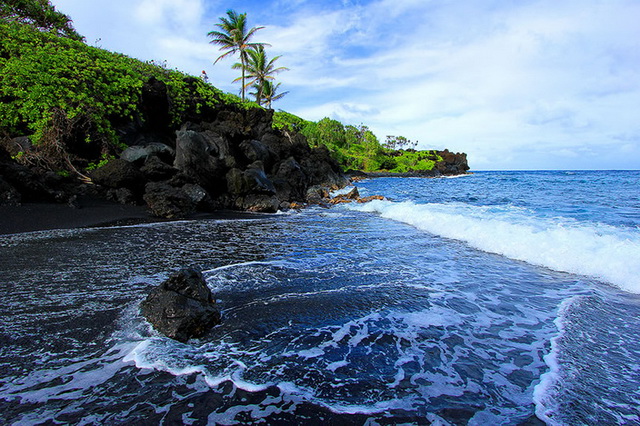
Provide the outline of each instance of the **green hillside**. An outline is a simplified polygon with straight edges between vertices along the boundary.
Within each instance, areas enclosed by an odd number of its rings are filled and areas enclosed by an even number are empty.
[[[274,126],[299,132],[305,136],[311,146],[325,145],[345,170],[356,170],[368,172],[388,171],[394,173],[403,173],[417,171],[432,170],[437,162],[443,160],[435,151],[417,151],[413,149],[392,149],[381,144],[375,135],[364,125],[355,126],[351,125],[344,125],[338,121],[326,118],[316,122],[308,121],[287,112],[279,111],[274,114]],[[410,142],[402,137],[388,136],[388,140]]]
[[[247,108],[261,108],[256,103],[243,102],[236,96],[224,92],[198,78],[151,63],[143,62],[120,54],[89,46],[75,37],[70,37],[10,18],[0,24],[0,138],[27,136],[40,149],[24,154],[36,158],[23,158],[27,162],[42,162],[52,169],[67,170],[75,168],[70,164],[77,158],[106,158],[118,153],[124,147],[115,130],[119,125],[141,119],[142,92],[144,84],[153,79],[165,82],[170,100],[170,122],[175,126],[190,119],[206,117],[220,103],[232,103]],[[345,170],[405,172],[432,169],[439,158],[434,151],[397,150],[384,147],[366,126],[345,125],[337,121],[326,118],[315,123],[285,112],[276,112],[274,116],[274,127],[302,133],[311,146],[325,145]]]

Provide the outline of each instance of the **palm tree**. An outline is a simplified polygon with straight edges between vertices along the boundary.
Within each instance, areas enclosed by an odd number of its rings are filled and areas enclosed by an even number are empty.
[[[258,45],[257,47],[253,47],[247,51],[248,54],[247,61],[244,66],[247,73],[246,78],[250,79],[246,84],[246,88],[253,87],[257,90],[255,94],[256,102],[260,105],[263,99],[262,92],[264,82],[276,79],[273,75],[289,69],[285,67],[276,67],[275,63],[281,56],[277,56],[269,60],[267,56],[263,45]],[[244,65],[237,63],[232,67],[236,69],[240,68]],[[233,81],[238,82],[240,78]]]
[[[257,96],[258,93],[261,93],[261,97],[265,102],[267,108],[271,109],[272,102],[280,99],[290,92],[287,91],[277,94],[278,88],[280,87],[281,83],[274,85],[272,81],[268,80],[264,80],[260,86],[254,84],[253,87],[257,91],[250,94]]]
[[[220,22],[215,25],[220,31],[212,31],[207,34],[212,38],[210,43],[220,45],[220,50],[225,52],[217,58],[214,64],[229,55],[239,53],[242,69],[242,86],[241,90],[243,102],[245,99],[245,72],[248,55],[247,53],[248,49],[263,45],[263,43],[254,43],[250,42],[255,32],[265,27],[253,27],[247,31],[246,17],[246,13],[239,14],[230,8],[227,12],[227,17],[221,17]]]

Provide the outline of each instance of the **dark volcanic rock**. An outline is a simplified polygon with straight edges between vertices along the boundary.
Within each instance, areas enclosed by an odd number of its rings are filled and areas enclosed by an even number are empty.
[[[328,201],[330,196],[329,189],[320,185],[316,185],[309,188],[306,194],[306,202],[313,204],[322,204]]]
[[[438,151],[437,154],[442,158],[441,162],[436,163],[435,170],[445,175],[452,175],[465,174],[469,169],[466,153],[453,153],[445,149],[444,151]]]
[[[183,129],[177,132],[176,149],[176,154],[173,166],[186,175],[193,178],[196,182],[209,191],[215,192],[219,191],[222,186],[222,179],[226,171],[224,161],[217,157],[210,154],[218,154],[221,148],[218,144],[214,144],[209,140],[211,135],[203,132],[197,132],[193,130],[188,130],[185,125]]]
[[[156,142],[152,142],[144,145],[138,145],[130,146],[121,153],[120,158],[133,163],[138,162],[142,163],[153,155],[166,159],[173,158],[176,152],[172,148],[165,144]]]
[[[20,205],[21,197],[20,193],[11,185],[7,182],[0,176],[0,205],[14,205],[12,206]]]
[[[260,142],[255,140],[248,140],[240,143],[240,148],[247,159],[252,163],[257,161],[261,161],[268,168],[272,161],[273,155],[267,146]]]
[[[137,199],[134,193],[130,190],[126,188],[119,188],[117,189],[112,189],[108,190],[107,194],[107,198],[120,204],[136,204]]]
[[[258,193],[268,194],[272,195],[276,193],[276,190],[273,184],[266,175],[264,169],[263,162],[257,161],[248,166],[244,173],[244,174],[251,192]]]
[[[152,324],[155,329],[169,337],[184,343],[194,337],[201,337],[221,321],[220,313],[213,299],[211,292],[199,270],[192,268],[187,268],[174,273],[165,281],[152,291],[141,304],[141,311],[144,317]]]
[[[156,79],[155,77],[151,77],[142,87],[142,111],[144,118],[144,126],[146,131],[160,132],[164,132],[168,130],[169,123],[171,122],[170,111],[170,102],[167,90],[167,87],[165,83]]]
[[[263,194],[250,194],[244,197],[239,197],[236,201],[236,208],[252,212],[273,213],[277,212],[281,202],[276,196]]]
[[[304,200],[308,179],[301,166],[293,157],[289,157],[278,164],[275,169],[276,169],[275,178],[272,179],[277,190],[277,194],[280,199],[287,200]]]
[[[244,171],[242,171],[236,168],[230,170],[226,176],[227,184],[227,188],[230,194],[237,195],[252,193],[256,193],[273,195],[277,192],[273,184],[268,178],[265,173],[261,162],[255,162]]]
[[[328,150],[323,146],[310,151],[312,152],[302,160],[301,164],[303,169],[310,180],[310,185],[322,185],[334,190],[344,188],[349,182],[348,178],[341,172],[340,167],[334,159],[332,159]]]
[[[153,215],[164,218],[171,219],[182,218],[193,211],[195,207],[192,197],[183,189],[174,187],[166,183],[160,182],[149,182],[145,188],[145,193],[143,197]]]
[[[144,164],[140,169],[147,179],[151,181],[158,181],[167,180],[171,178],[177,174],[178,170],[168,164],[164,162],[158,157],[156,155],[148,157]]]
[[[10,139],[0,139],[0,146],[4,148],[11,156],[17,155],[21,152],[26,152],[31,150],[33,146],[30,138],[26,136],[17,137]]]
[[[206,190],[199,185],[188,183],[182,186],[182,190],[189,198],[196,209],[205,210],[210,210],[212,207],[212,201],[210,196]]]
[[[127,188],[135,192],[139,192],[144,185],[144,175],[134,165],[127,161],[120,159],[113,159],[103,166],[90,172],[90,176],[94,183],[110,188],[116,189],[123,188]]]
[[[67,202],[72,194],[62,190],[58,176],[52,177],[47,173],[40,170],[36,167],[31,168],[18,163],[14,161],[6,150],[0,147],[0,178],[5,182],[1,185],[0,192],[0,196],[5,203],[14,205],[23,202]]]

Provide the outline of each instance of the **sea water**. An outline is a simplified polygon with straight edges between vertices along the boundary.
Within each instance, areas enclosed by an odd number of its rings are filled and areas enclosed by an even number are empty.
[[[380,178],[356,183],[362,195],[384,194],[387,200],[240,219],[174,222],[124,227],[48,231],[0,236],[0,424],[70,423],[75,424],[460,424],[640,424],[640,172],[575,172],[484,172],[452,179]],[[203,338],[181,344],[156,333],[138,312],[139,302],[174,269],[190,265],[200,266],[222,310],[223,322]]]

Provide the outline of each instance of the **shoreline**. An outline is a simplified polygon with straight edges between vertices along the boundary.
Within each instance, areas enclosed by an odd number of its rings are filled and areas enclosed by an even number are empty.
[[[358,172],[346,173],[353,180],[373,178],[392,177],[406,178],[407,177],[432,178],[441,178],[465,176],[474,174],[470,172],[451,174],[436,173],[430,170],[431,171],[416,171],[399,173],[385,172]]]
[[[57,229],[92,228],[133,225],[147,223],[154,223],[169,222],[179,220],[215,219],[242,219],[255,218],[257,214],[247,212],[224,210],[208,213],[197,212],[180,219],[164,219],[151,215],[146,206],[125,205],[95,197],[80,197],[76,206],[70,206],[66,204],[46,203],[24,203],[18,206],[0,206],[0,236]]]
[[[148,223],[160,223],[181,220],[216,219],[249,219],[257,217],[258,213],[230,210],[220,210],[212,212],[194,212],[180,219],[166,219],[152,215],[147,206],[121,204],[93,195],[79,196],[74,205],[46,202],[37,202],[23,203],[17,206],[7,205],[0,205],[0,236],[59,229],[69,229],[107,227],[133,225]],[[433,178],[457,177],[473,174],[467,173],[452,175],[435,174],[430,172],[399,173],[379,172],[369,173],[359,172],[347,174],[353,184],[362,179],[386,177],[396,177],[403,178],[410,177]]]

